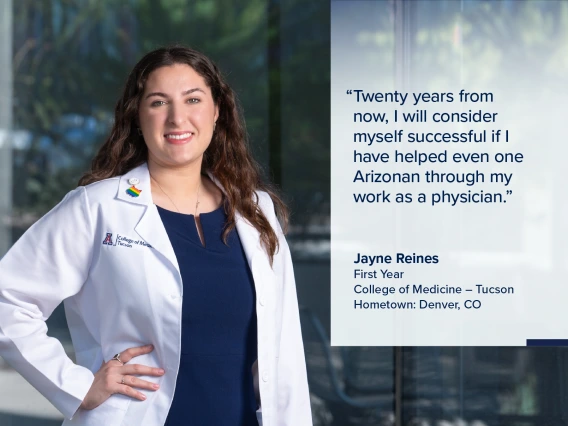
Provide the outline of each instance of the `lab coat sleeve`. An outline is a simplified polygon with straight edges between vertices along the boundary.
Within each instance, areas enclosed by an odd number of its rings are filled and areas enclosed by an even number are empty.
[[[282,303],[282,315],[280,341],[280,347],[277,366],[278,372],[278,407],[277,426],[313,426],[312,419],[304,351],[295,281],[290,250],[279,225],[277,225],[277,232],[279,239],[279,252],[276,256],[281,256],[283,276],[282,281],[283,285],[281,297]]]
[[[93,225],[89,212],[87,194],[85,187],[79,187],[70,193],[52,210],[37,222],[20,238],[0,261],[0,355],[55,406],[67,418],[72,418],[92,384],[94,377],[91,371],[72,362],[66,354],[61,343],[56,339],[47,336],[46,320],[63,300],[79,292],[88,275],[93,249]]]

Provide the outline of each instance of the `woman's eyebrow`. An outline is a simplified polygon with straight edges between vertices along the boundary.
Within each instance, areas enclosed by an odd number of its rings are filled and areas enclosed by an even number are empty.
[[[164,93],[160,92],[151,92],[145,96],[145,99],[148,99],[149,97],[156,96],[160,96],[166,98],[169,96]],[[203,93],[206,93],[200,88],[192,88],[194,89],[189,89],[183,92],[182,91],[182,96],[185,96],[194,92],[199,91]]]

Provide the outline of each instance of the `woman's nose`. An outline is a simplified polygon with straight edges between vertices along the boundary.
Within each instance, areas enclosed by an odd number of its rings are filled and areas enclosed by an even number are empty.
[[[171,123],[179,126],[180,125],[186,121],[186,117],[184,111],[182,110],[184,109],[179,106],[172,103],[169,108],[169,112],[168,119]]]

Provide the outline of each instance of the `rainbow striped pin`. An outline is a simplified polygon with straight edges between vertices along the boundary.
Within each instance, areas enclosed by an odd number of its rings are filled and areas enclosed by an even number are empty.
[[[135,185],[132,185],[131,187],[126,190],[126,193],[132,197],[138,197],[142,191],[142,190],[136,188]]]

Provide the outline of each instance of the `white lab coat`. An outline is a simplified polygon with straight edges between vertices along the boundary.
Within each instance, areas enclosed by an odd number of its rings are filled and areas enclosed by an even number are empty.
[[[64,425],[101,426],[158,426],[164,424],[173,397],[180,358],[183,285],[176,258],[156,207],[152,201],[148,169],[146,163],[123,176],[112,178],[73,190],[52,210],[30,228],[0,261],[0,355],[46,397],[65,417]],[[255,283],[258,332],[258,381],[261,406],[257,416],[262,426],[297,426],[312,425],[307,379],[294,277],[289,249],[276,218],[272,202],[267,193],[258,192],[259,205],[278,235],[280,247],[271,266],[254,227],[237,214],[236,225]],[[127,348],[151,344],[156,347],[152,353],[135,358],[132,363],[165,368],[164,377],[140,377],[160,383],[161,388],[156,392],[142,390],[148,400],[139,401],[123,395],[114,395],[91,411],[78,409],[102,363]],[[69,359],[59,341],[48,336],[45,321],[63,300],[76,356],[76,364]],[[131,177],[141,181],[135,186],[143,191],[137,198],[126,194]]]

